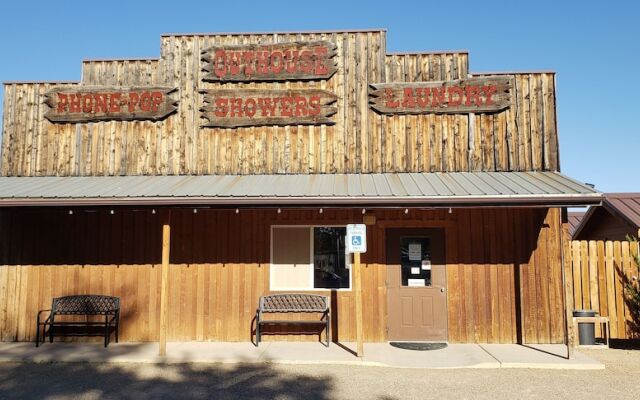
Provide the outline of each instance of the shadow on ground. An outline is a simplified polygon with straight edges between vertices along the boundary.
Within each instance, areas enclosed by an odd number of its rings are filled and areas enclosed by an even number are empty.
[[[640,350],[640,339],[610,339],[610,346],[612,349],[633,350]]]
[[[310,375],[286,373],[271,365],[252,365],[246,364],[230,365],[161,364],[157,365],[125,364],[51,363],[36,364],[30,363],[0,364],[0,399],[52,398],[59,399],[120,399],[124,398],[139,399],[185,398],[194,399],[235,399],[239,398],[256,399],[292,399],[296,398],[315,399],[328,399],[333,388],[332,378],[327,375]]]

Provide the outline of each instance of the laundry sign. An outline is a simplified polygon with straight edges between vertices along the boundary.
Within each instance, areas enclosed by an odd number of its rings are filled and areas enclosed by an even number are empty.
[[[507,108],[511,105],[512,79],[508,76],[484,76],[457,80],[445,81],[375,83],[371,84],[370,97],[371,108],[382,114],[416,114],[439,113],[444,114],[497,112]]]

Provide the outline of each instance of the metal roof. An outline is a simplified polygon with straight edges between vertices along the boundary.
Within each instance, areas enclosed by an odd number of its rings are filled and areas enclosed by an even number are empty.
[[[570,236],[573,237],[579,225],[581,220],[584,216],[586,212],[568,212],[568,220],[567,220],[569,231]]]
[[[608,209],[616,213],[636,227],[636,229],[640,229],[640,193],[606,193],[604,196],[604,206]]]
[[[602,205],[605,210],[612,215],[621,219],[637,229],[640,229],[640,193],[604,193]],[[577,237],[584,228],[588,225],[591,218],[596,211],[596,207],[590,207],[583,217],[573,233],[573,237]]]
[[[0,177],[0,206],[110,205],[143,204],[216,204],[220,205],[319,204],[340,204],[415,205],[436,206],[459,205],[571,205],[600,204],[601,194],[590,187],[556,172],[445,172],[439,173],[328,174],[260,175],[149,176],[71,177]]]

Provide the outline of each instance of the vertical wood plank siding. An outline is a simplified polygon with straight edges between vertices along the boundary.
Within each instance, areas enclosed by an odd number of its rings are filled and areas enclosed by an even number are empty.
[[[640,271],[633,261],[638,252],[638,242],[620,241],[583,241],[573,240],[568,256],[570,260],[573,285],[576,309],[591,309],[597,311],[600,315],[610,317],[610,323],[611,337],[615,339],[640,339],[640,321],[634,320],[633,313],[627,300],[625,286],[630,283],[637,284],[633,277],[638,277]],[[597,327],[597,335],[601,334],[600,327]]]
[[[561,343],[564,332],[563,320],[560,245],[556,232],[559,209],[456,209],[452,214],[442,211],[410,210],[408,215],[396,210],[376,210],[377,224],[368,229],[369,252],[362,255],[365,341],[386,341],[387,301],[386,292],[385,227],[445,227],[446,240],[449,342],[513,343],[517,341],[520,321],[524,327],[524,341],[531,343]],[[162,211],[119,209],[112,215],[108,209],[74,212],[57,209],[2,209],[0,215],[0,341],[33,340],[36,310],[49,308],[52,297],[70,294],[103,294],[119,296],[122,300],[122,341],[152,341],[158,338]],[[227,341],[248,341],[259,295],[269,293],[270,225],[343,224],[361,221],[360,210],[326,209],[322,215],[316,210],[285,210],[280,214],[273,210],[209,210],[173,209],[171,215],[172,235],[168,340]],[[334,340],[353,340],[355,336],[353,291],[327,292],[332,296]],[[317,336],[288,336],[286,340],[317,340]],[[284,339],[277,335],[268,335],[267,340]],[[517,318],[521,307],[523,320]],[[240,243],[251,243],[245,249]]]
[[[457,79],[468,76],[468,53],[416,54],[386,54],[386,32],[369,32],[188,36],[163,36],[161,42],[161,58],[157,60],[88,61],[83,63],[81,85],[133,85],[160,84],[178,87],[180,101],[178,112],[161,121],[98,122],[83,124],[53,124],[43,118],[46,107],[43,103],[44,94],[54,84],[6,84],[4,88],[4,123],[1,176],[143,175],[192,174],[326,173],[454,171],[518,171],[558,169],[557,137],[555,115],[555,79],[553,73],[514,74],[514,104],[510,109],[494,114],[458,115],[382,116],[368,107],[368,84],[375,82]],[[337,44],[338,72],[328,81],[252,83],[222,83],[202,82],[200,51],[214,44],[230,44],[284,42],[293,40],[329,40]],[[202,128],[199,110],[203,103],[199,89],[222,88],[321,88],[336,93],[338,113],[333,117],[337,124],[330,126],[247,127],[234,129]]]

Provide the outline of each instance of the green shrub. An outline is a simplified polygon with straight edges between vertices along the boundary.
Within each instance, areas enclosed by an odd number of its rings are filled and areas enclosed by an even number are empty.
[[[634,258],[636,269],[636,273],[630,278],[625,279],[625,295],[627,304],[632,316],[633,322],[632,330],[634,331],[636,335],[640,335],[640,255],[637,251]],[[634,237],[629,237],[630,245],[635,247],[637,250],[638,242],[638,238]]]

